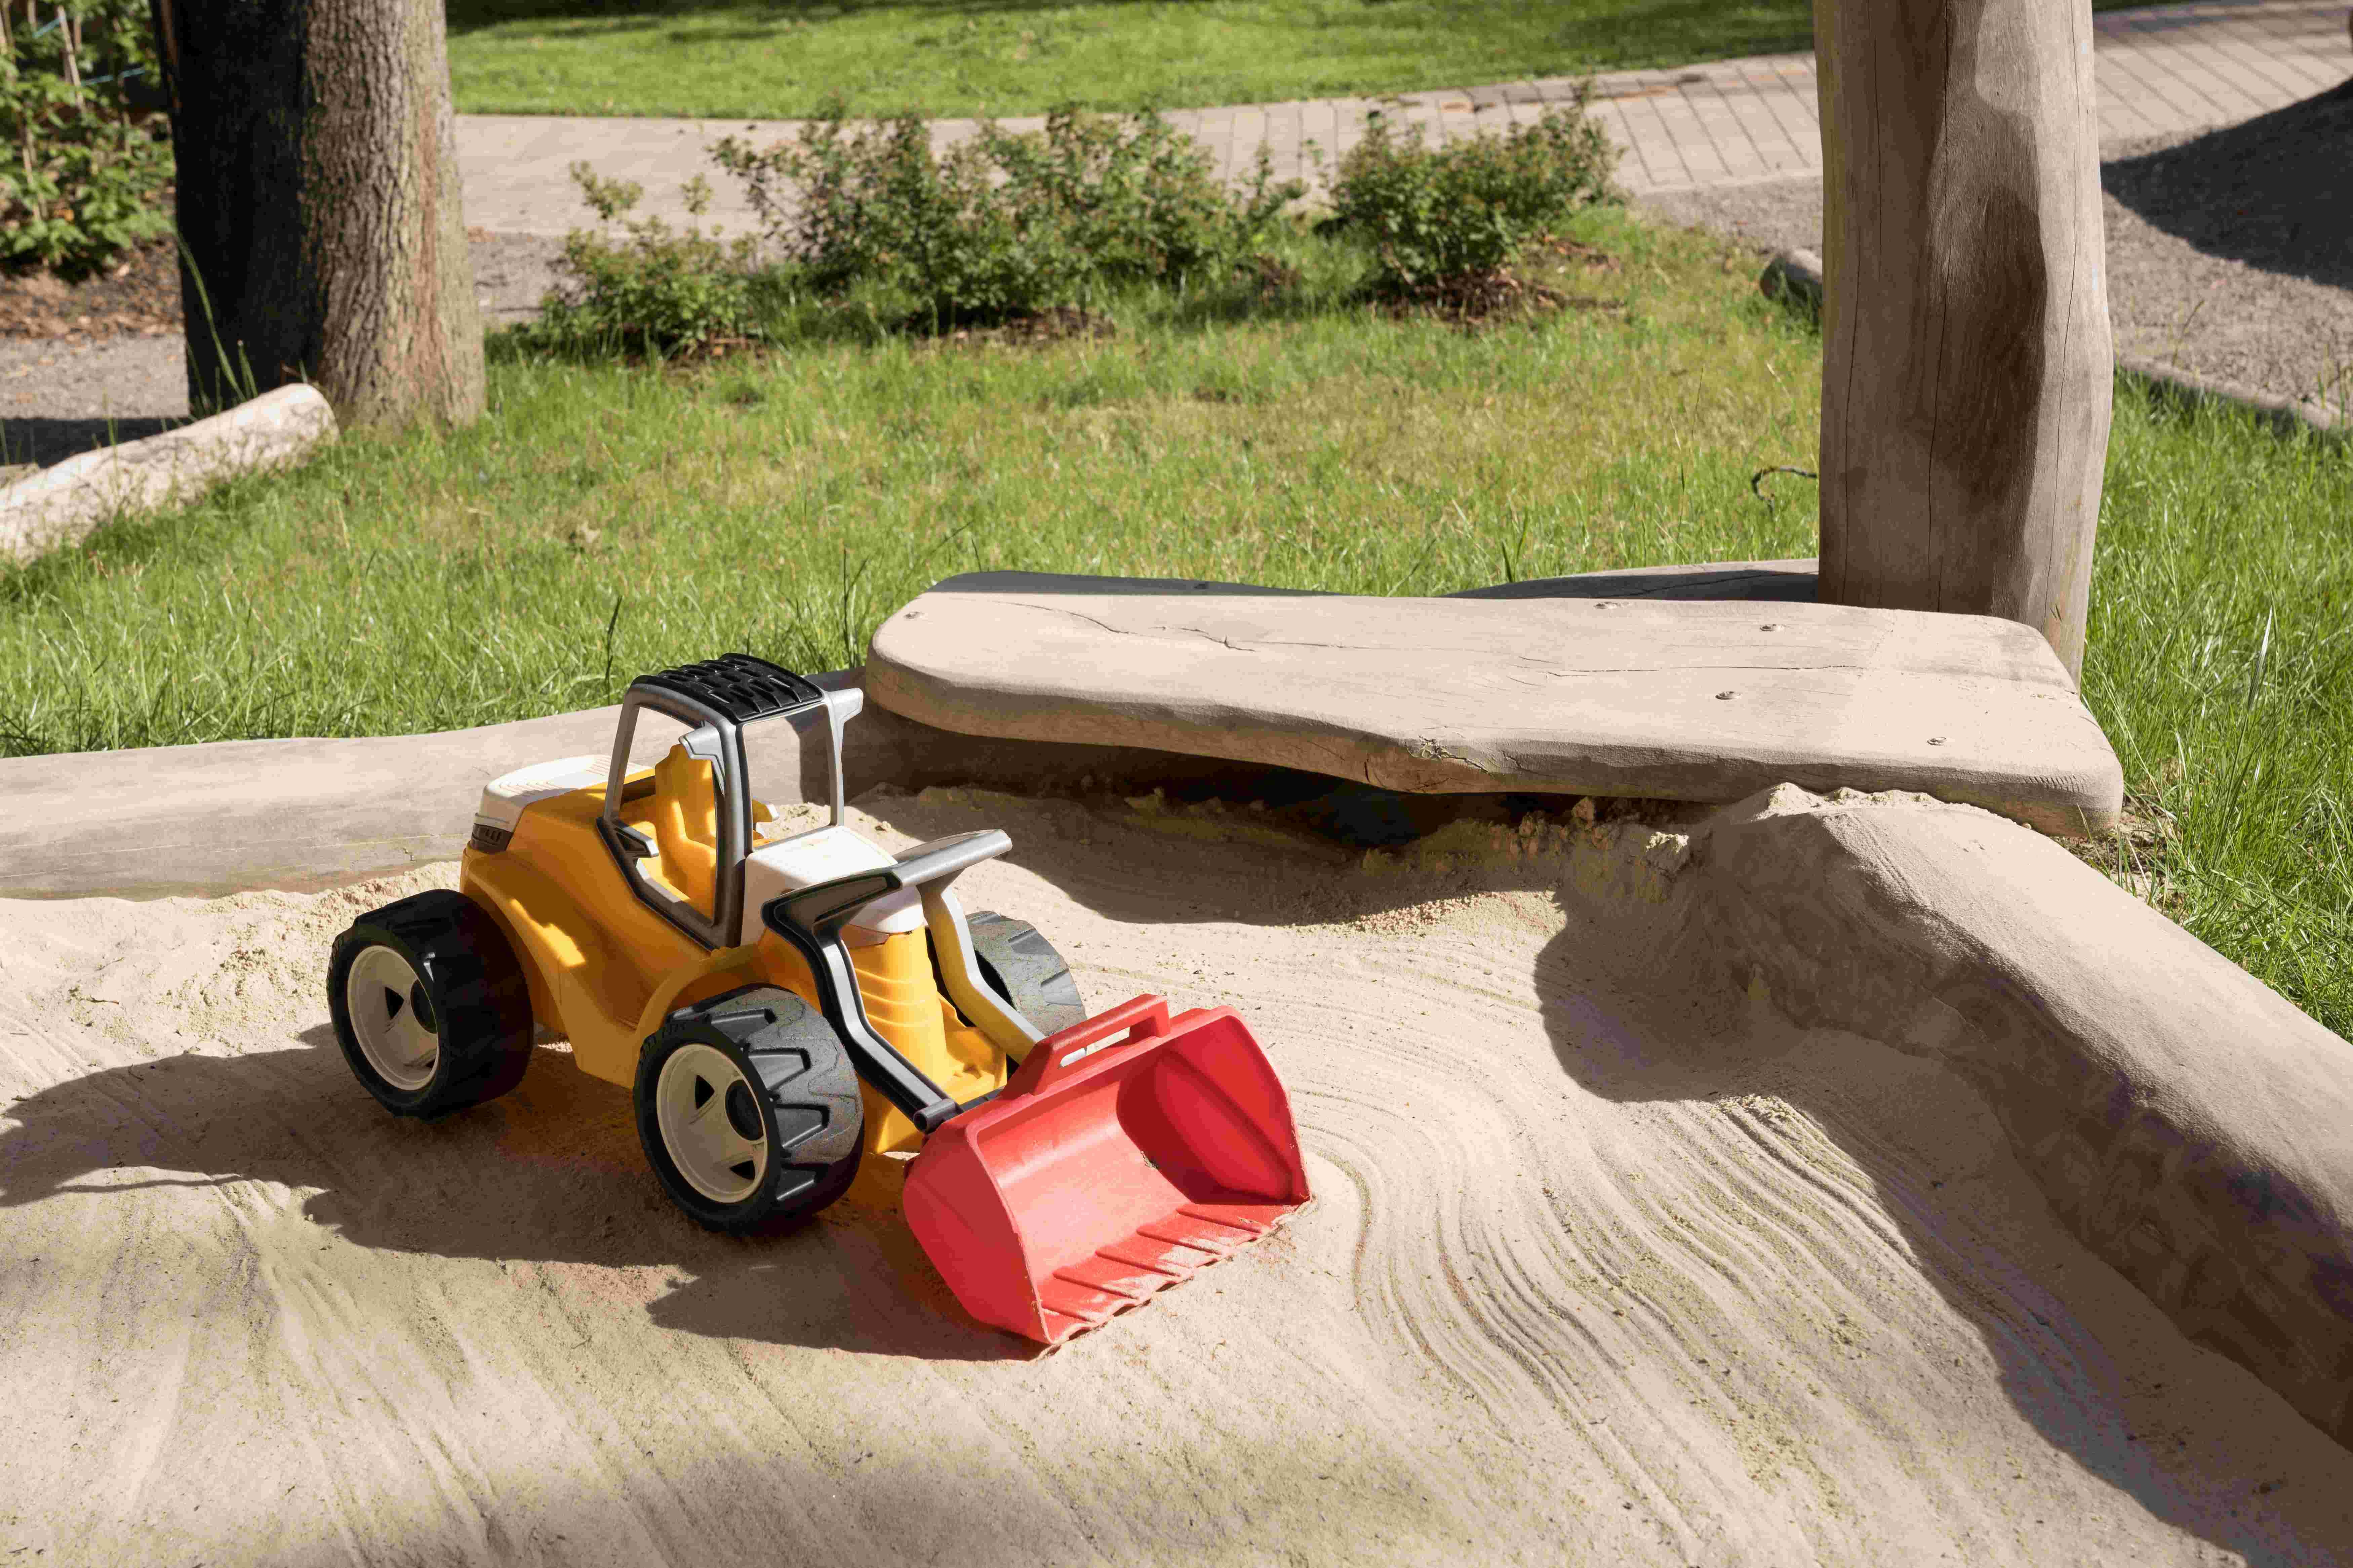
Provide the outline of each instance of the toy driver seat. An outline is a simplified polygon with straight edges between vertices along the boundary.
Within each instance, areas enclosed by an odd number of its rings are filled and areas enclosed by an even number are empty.
[[[654,767],[655,792],[650,806],[660,878],[687,900],[706,912],[715,910],[718,859],[718,803],[713,763],[691,755],[681,743],[673,747]]]

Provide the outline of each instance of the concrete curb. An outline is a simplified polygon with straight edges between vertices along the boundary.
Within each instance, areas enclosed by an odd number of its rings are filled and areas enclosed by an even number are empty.
[[[236,474],[282,468],[297,463],[336,434],[336,419],[323,396],[311,385],[297,384],[281,387],[225,412],[155,437],[87,452],[0,489],[0,557],[24,563],[51,548],[78,541],[117,514],[153,510],[188,500]]]
[[[2275,396],[2232,383],[2198,377],[2160,362],[2138,358],[2118,359],[2117,372],[2138,381],[2158,398],[2189,406],[2207,405],[2246,410],[2282,435],[2291,437],[2307,431],[2329,443],[2353,442],[2353,416],[2344,416],[2318,403]]]
[[[1988,813],[1916,796],[1827,801],[1788,786],[1719,814],[1693,834],[1700,898],[1685,952],[1721,994],[1771,1007],[1800,1026],[1842,1029],[1947,1065],[1983,1097],[2063,1225],[2158,1306],[2192,1341],[2240,1363],[2338,1442],[2353,1447],[2353,1047],[2063,848]]]
[[[2353,418],[2316,402],[2277,396],[2231,383],[2203,378],[2161,362],[2128,356],[2116,361],[2116,370],[2163,398],[2188,405],[2209,405],[2249,411],[2281,434],[2292,436],[2306,431],[2332,443],[2353,440]],[[1767,297],[1820,314],[1824,300],[1823,262],[1810,250],[1777,252],[1760,273],[1758,287]]]

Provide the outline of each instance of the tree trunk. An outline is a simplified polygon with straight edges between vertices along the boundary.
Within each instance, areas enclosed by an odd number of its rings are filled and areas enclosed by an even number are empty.
[[[422,416],[452,426],[472,422],[484,406],[481,331],[460,204],[442,0],[151,0],[172,108],[191,403],[202,410],[307,378],[327,396],[343,426],[398,426]]]
[[[1825,170],[1826,302],[1822,428],[1820,595],[1827,603],[1996,615],[2037,627],[2078,677],[2111,407],[2113,350],[2106,306],[2089,7],[2075,0],[1815,0]]]

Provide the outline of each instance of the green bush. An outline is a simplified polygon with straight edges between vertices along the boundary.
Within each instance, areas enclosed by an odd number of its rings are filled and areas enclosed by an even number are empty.
[[[1430,150],[1416,127],[1398,127],[1387,114],[1372,114],[1364,139],[1339,162],[1332,187],[1333,226],[1366,246],[1375,259],[1369,286],[1377,292],[1395,297],[1502,271],[1516,258],[1523,246],[1587,204],[1613,196],[1609,178],[1619,152],[1599,126],[1586,116],[1590,84],[1581,84],[1572,103],[1549,110],[1536,121]]]
[[[155,82],[156,69],[145,0],[63,0],[62,5],[19,6],[0,5],[0,268],[42,266],[71,278],[102,268],[131,246],[171,230],[163,198],[172,173],[171,148],[161,119],[136,107],[136,94]]]
[[[712,149],[719,165],[743,182],[771,243],[819,293],[836,296],[869,287],[937,324],[1002,320],[1080,301],[1095,285],[1136,280],[1183,281],[1228,268],[1265,237],[1300,186],[1274,181],[1263,153],[1250,186],[1237,195],[1215,179],[1207,153],[1152,113],[1121,118],[1058,110],[1040,132],[1013,134],[986,121],[976,136],[935,155],[924,122],[913,115],[853,129],[838,103],[803,128],[798,140],[759,151],[732,137]]]
[[[1079,294],[1087,268],[1064,213],[1018,205],[993,184],[985,145],[976,139],[934,157],[924,121],[912,116],[852,131],[834,113],[805,126],[798,143],[780,143],[761,153],[732,137],[712,149],[720,166],[743,179],[769,236],[820,293],[838,294],[869,284],[943,322],[1003,317],[1068,301]],[[779,190],[797,187],[797,204]]]
[[[1049,116],[1043,133],[1009,134],[985,124],[979,139],[1004,178],[1003,192],[1015,205],[1066,215],[1072,238],[1089,259],[1094,276],[1110,280],[1186,280],[1223,274],[1268,239],[1286,205],[1304,192],[1299,182],[1275,182],[1268,152],[1261,147],[1250,183],[1239,196],[1215,177],[1208,150],[1154,114],[1115,118],[1064,110]]]
[[[678,232],[659,218],[628,218],[643,191],[634,183],[603,179],[583,162],[569,170],[589,205],[607,226],[619,223],[627,237],[617,240],[602,230],[574,230],[567,237],[561,268],[570,275],[566,284],[543,300],[542,319],[523,334],[534,346],[569,352],[620,350],[654,355],[697,351],[723,341],[756,335],[753,297],[754,248],[748,237],[727,244],[692,224]],[[710,200],[708,184],[698,176],[684,187],[690,214],[699,217]]]

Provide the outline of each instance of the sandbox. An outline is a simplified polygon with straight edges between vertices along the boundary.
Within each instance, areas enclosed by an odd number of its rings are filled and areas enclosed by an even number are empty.
[[[885,626],[844,752],[860,827],[893,847],[985,826],[1009,830],[1014,853],[968,872],[963,896],[1041,926],[1100,1010],[1143,992],[1241,1010],[1289,1089],[1317,1199],[1278,1234],[1049,1355],[965,1315],[879,1178],[786,1236],[736,1241],[699,1230],[661,1195],[624,1092],[577,1072],[549,1040],[513,1094],[430,1125],[388,1117],[352,1079],[325,1016],[327,945],[359,911],[454,878],[480,783],[519,763],[608,747],[613,709],[426,737],[242,742],[7,762],[0,845],[0,1349],[17,1441],[0,1446],[0,1549],[11,1561],[932,1563],[2340,1563],[2353,1546],[2353,1048],[2045,837],[2114,816],[2115,760],[2043,646],[2003,625],[1813,606],[1804,563],[1752,563],[1517,585],[1555,608],[1508,622],[1451,601],[1299,602],[1243,585],[985,575],[949,581]],[[1357,644],[1402,614],[1454,659],[1435,685]],[[812,750],[759,785],[771,803],[829,799],[829,771]],[[983,610],[1046,623],[980,660],[954,626]]]
[[[1913,798],[1827,801],[1787,791],[1715,816],[1516,815],[1469,801],[1456,824],[1392,850],[1345,847],[1244,803],[1080,791],[1062,800],[890,786],[860,797],[860,824],[891,845],[992,825],[1013,834],[1013,857],[971,873],[966,898],[1034,920],[1064,949],[1094,1006],[1145,990],[1243,1008],[1291,1089],[1318,1197],[1284,1232],[1050,1356],[964,1319],[892,1209],[844,1203],[797,1235],[741,1243],[702,1233],[663,1201],[638,1149],[626,1096],[573,1070],[551,1043],[512,1097],[432,1126],[389,1119],[356,1088],[331,1040],[319,982],[329,941],[356,910],[455,876],[447,862],[327,891],[0,902],[0,1352],[16,1440],[0,1447],[0,1548],[22,1561],[1289,1563],[2337,1562],[2353,1553],[2353,1453],[2326,1436],[2328,1367],[2250,1369],[2311,1310],[2280,1258],[2326,1256],[2337,1221],[2325,1202],[2225,1270],[2198,1250],[2237,1255],[2196,1167],[2268,1106],[2183,1107],[2168,1063],[2119,1127],[2189,1130],[2149,1160],[2080,1136],[2099,1096],[2030,1127],[2019,1107],[2058,1102],[2018,1074],[2060,1054],[1951,980],[2032,963],[1886,900],[1935,859],[2044,842],[1985,813]],[[2290,1146],[2267,1169],[2274,1204],[2333,1188],[2335,1154]],[[2066,1182],[2110,1159],[2152,1176],[2071,1205]],[[2121,892],[2076,912],[2157,953]],[[1829,891],[1793,910],[1773,901],[1803,863]],[[1929,860],[1854,848],[1872,834],[1909,836]],[[2137,1243],[2142,1199],[2176,1229]],[[2256,1035],[2320,1048],[2268,1016]]]

